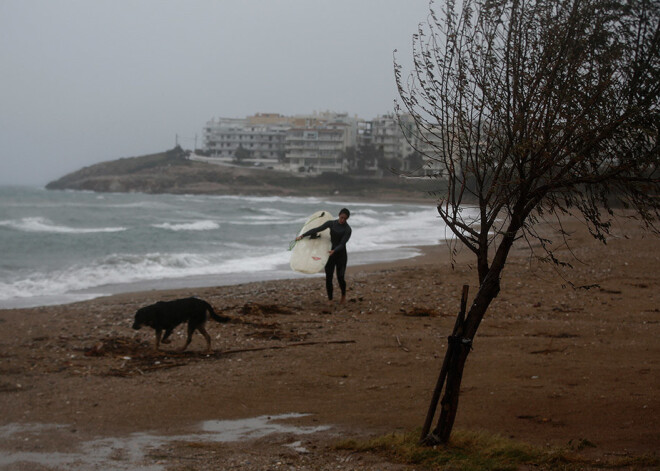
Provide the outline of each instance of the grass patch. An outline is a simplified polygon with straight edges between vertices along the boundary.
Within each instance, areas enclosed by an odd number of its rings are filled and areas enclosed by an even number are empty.
[[[588,469],[632,469],[638,469],[637,466],[654,466],[660,464],[660,459],[653,457],[631,457],[608,463],[601,461],[592,462],[575,453],[574,449],[558,449],[549,451],[543,448],[505,438],[491,433],[464,431],[453,431],[451,442],[448,446],[427,447],[419,445],[419,431],[391,434],[362,441],[356,440],[346,440],[335,445],[336,449],[358,452],[369,452],[384,456],[393,461],[422,467],[428,469],[440,469],[444,471],[517,470],[526,465],[532,466],[536,469],[552,471],[573,471]]]
[[[398,462],[419,465],[429,468],[440,468],[444,470],[516,470],[521,464],[534,463],[541,461],[543,453],[532,446],[506,439],[495,435],[478,432],[455,431],[449,446],[428,447],[419,445],[419,432],[412,432],[401,434],[392,434],[375,438],[362,442],[350,440],[339,443],[336,448],[364,452],[372,452],[383,455]]]

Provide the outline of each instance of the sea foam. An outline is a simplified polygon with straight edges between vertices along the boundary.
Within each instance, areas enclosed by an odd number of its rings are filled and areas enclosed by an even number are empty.
[[[70,234],[103,233],[118,232],[125,231],[126,227],[108,227],[92,228],[74,227],[59,225],[46,218],[40,217],[27,217],[17,220],[10,220],[0,221],[0,226],[2,226],[25,232],[38,232],[51,233]]]
[[[166,229],[174,231],[199,231],[214,230],[219,228],[220,226],[217,222],[208,220],[203,220],[187,223],[169,223],[153,224],[152,227],[163,229]]]

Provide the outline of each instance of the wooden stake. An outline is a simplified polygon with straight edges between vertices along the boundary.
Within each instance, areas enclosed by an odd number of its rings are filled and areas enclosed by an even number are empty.
[[[454,352],[452,341],[448,341],[447,349],[430,404],[420,438],[420,442],[424,442],[428,435],[435,415],[440,397],[445,381],[449,364]],[[463,324],[465,317],[469,289],[469,285],[464,285],[462,290],[461,305],[452,333],[452,337],[463,331]]]

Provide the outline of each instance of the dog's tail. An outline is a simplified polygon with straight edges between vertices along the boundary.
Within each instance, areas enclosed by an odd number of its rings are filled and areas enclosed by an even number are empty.
[[[209,314],[212,319],[220,323],[224,323],[228,322],[232,319],[231,318],[226,316],[220,316],[216,314],[212,306],[208,303],[206,303],[207,309]]]

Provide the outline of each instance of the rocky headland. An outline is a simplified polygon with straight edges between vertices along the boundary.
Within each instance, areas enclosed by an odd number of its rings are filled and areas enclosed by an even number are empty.
[[[432,189],[433,180],[406,179],[390,174],[381,178],[360,177],[334,174],[326,174],[310,177],[259,167],[219,165],[189,160],[185,151],[179,147],[164,152],[98,163],[68,174],[45,185],[48,190],[75,190],[101,192],[123,192],[195,194],[271,195],[290,196],[312,196],[335,195],[376,198],[384,196],[399,198],[421,198]]]

